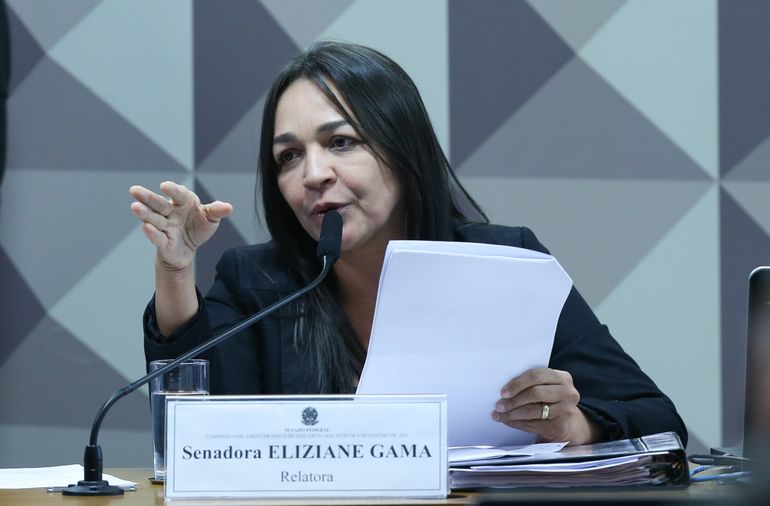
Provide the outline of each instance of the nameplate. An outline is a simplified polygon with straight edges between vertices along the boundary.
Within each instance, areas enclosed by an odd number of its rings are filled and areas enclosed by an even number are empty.
[[[445,395],[412,395],[408,396],[370,395],[361,396],[167,396],[166,472],[165,495],[167,499],[227,498],[373,497],[411,497],[442,498],[448,495],[447,450],[447,408]]]

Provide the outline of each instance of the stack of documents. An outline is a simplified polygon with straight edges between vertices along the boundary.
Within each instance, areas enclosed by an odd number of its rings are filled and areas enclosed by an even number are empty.
[[[589,445],[566,447],[557,451],[540,451],[524,455],[518,455],[515,448],[499,449],[501,453],[480,458],[465,448],[458,451],[450,448],[450,484],[453,489],[484,488],[541,487],[602,487],[648,485],[684,484],[689,481],[685,454],[678,436],[673,431],[644,437]]]

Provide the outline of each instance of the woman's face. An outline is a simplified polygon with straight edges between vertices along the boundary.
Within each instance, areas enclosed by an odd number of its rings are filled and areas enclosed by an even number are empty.
[[[273,155],[278,167],[278,185],[282,194],[302,226],[313,239],[318,240],[322,221],[326,212],[333,209],[339,212],[343,219],[342,252],[357,251],[383,252],[389,240],[404,238],[406,226],[400,183],[395,173],[373,153],[343,116],[339,113],[315,84],[307,79],[299,79],[286,88],[278,102],[276,110],[273,146]]]

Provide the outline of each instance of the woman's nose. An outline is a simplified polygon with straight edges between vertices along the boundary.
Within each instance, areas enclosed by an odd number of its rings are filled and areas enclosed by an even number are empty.
[[[336,173],[328,156],[323,153],[313,150],[309,150],[306,155],[306,159],[303,183],[306,187],[316,189],[325,187],[336,182]]]

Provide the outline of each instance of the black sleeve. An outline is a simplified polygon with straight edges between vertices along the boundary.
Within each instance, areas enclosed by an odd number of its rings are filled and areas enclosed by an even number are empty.
[[[612,336],[607,327],[600,322],[574,285],[564,305],[557,325],[550,363],[551,368],[570,372],[574,384],[581,396],[579,406],[587,416],[601,425],[609,439],[637,437],[641,435],[669,431],[677,432],[683,444],[687,444],[687,429],[671,401],[639,367]],[[522,245],[526,248],[544,252],[548,252],[529,229],[522,228]]]
[[[198,292],[199,311],[190,321],[169,336],[162,336],[157,327],[154,298],[150,302],[145,311],[143,320],[145,357],[148,362],[155,359],[174,358],[212,337],[218,335],[273,301],[264,301],[259,291],[242,288],[239,270],[239,262],[234,250],[228,250],[218,262],[215,282],[204,299]],[[231,337],[200,356],[210,361],[210,389],[213,394],[262,394],[262,378],[260,350],[261,344],[259,325],[255,325]]]

